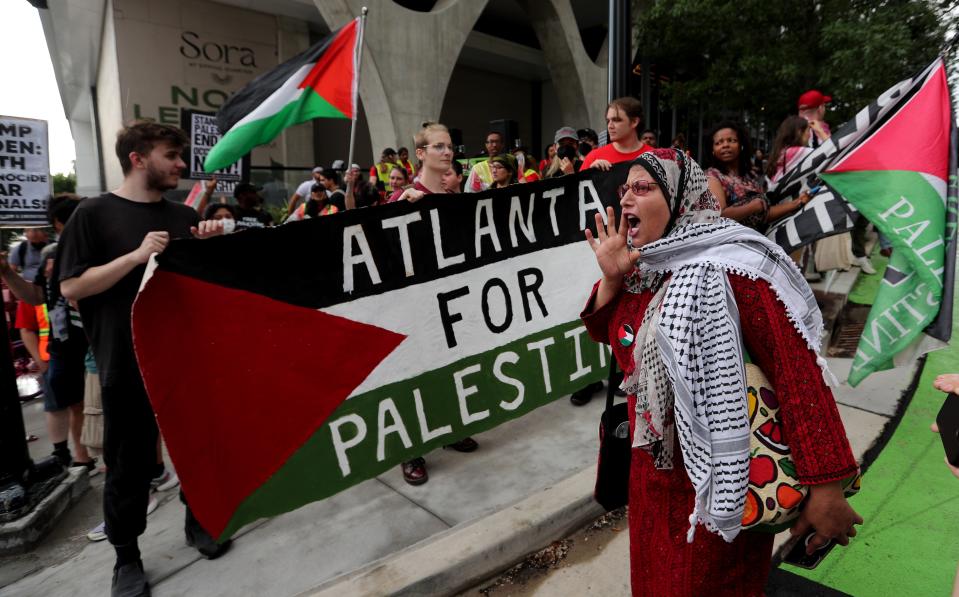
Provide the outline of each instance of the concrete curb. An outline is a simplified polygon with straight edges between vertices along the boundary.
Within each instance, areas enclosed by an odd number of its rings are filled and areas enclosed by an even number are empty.
[[[11,555],[28,551],[48,532],[52,529],[63,514],[68,510],[69,506],[79,500],[90,487],[87,468],[70,468],[67,475],[51,493],[41,500],[29,514],[11,522],[0,524],[0,555]]]
[[[301,595],[320,597],[334,597],[369,595],[445,596],[472,587],[515,564],[528,554],[574,532],[605,512],[592,498],[596,468],[590,467],[559,483],[523,500],[516,504],[471,523],[460,525],[366,566],[335,578]]]

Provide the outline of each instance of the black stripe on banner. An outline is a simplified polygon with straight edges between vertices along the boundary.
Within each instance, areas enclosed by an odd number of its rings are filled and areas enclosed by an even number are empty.
[[[788,253],[820,239],[845,232],[852,229],[856,211],[840,196],[830,190],[827,196],[818,195],[798,213],[775,224],[767,233],[767,237],[780,246]],[[823,227],[821,216],[829,223],[829,227]]]
[[[254,229],[202,241],[191,239],[175,240],[159,258],[159,268],[228,287],[250,291],[301,306],[320,308],[425,282],[541,250],[584,241],[582,221],[595,232],[596,205],[619,207],[615,188],[625,180],[630,165],[623,162],[607,173],[593,169],[573,175],[474,194],[428,196],[415,203],[399,202],[372,208],[356,209],[269,229]]]

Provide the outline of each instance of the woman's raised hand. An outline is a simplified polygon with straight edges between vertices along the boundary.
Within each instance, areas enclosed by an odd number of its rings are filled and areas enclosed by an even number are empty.
[[[585,232],[586,240],[596,256],[597,262],[602,272],[603,277],[611,281],[620,281],[622,277],[633,270],[636,262],[640,257],[640,251],[631,251],[627,243],[628,224],[625,216],[621,218],[617,229],[615,213],[612,207],[606,207],[607,222],[605,225],[601,214],[595,214],[595,219],[598,237],[594,238],[591,230],[587,228]]]

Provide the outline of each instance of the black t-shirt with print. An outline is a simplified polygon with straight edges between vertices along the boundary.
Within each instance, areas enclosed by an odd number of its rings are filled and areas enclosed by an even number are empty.
[[[256,209],[246,209],[236,206],[236,230],[240,230],[252,228],[263,228],[273,225],[273,218],[269,213]]]
[[[98,197],[86,199],[79,204],[62,233],[58,249],[59,281],[78,277],[89,268],[104,265],[137,249],[148,232],[167,231],[172,239],[191,238],[190,227],[198,224],[199,217],[196,211],[188,206],[163,199],[153,203],[136,202],[108,193]],[[133,350],[131,323],[131,311],[146,265],[139,265],[106,291],[80,300],[79,305],[84,327],[92,345],[102,385],[113,385],[137,380],[139,372]]]

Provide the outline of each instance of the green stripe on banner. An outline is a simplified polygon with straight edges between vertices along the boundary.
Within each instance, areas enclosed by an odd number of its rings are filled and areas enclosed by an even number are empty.
[[[252,520],[296,509],[307,502],[321,499],[446,444],[489,429],[553,401],[595,381],[606,379],[610,357],[608,346],[593,343],[579,320],[522,338],[491,351],[465,358],[450,365],[347,399],[288,462],[240,505],[221,536],[227,537]]]
[[[287,104],[278,112],[270,117],[255,121],[230,129],[210,151],[204,162],[204,171],[211,172],[231,164],[258,145],[267,143],[276,137],[284,128],[316,118],[347,118],[344,114],[311,88],[305,88],[300,97]]]

